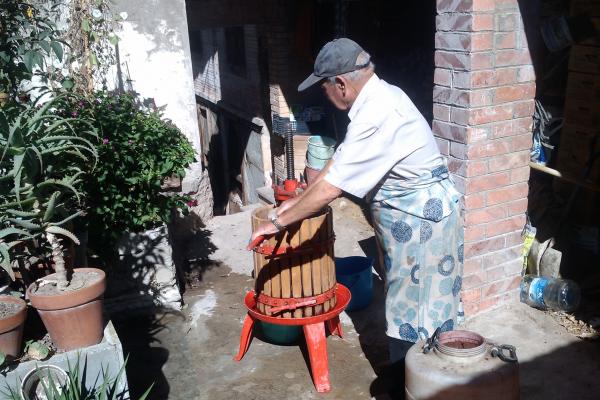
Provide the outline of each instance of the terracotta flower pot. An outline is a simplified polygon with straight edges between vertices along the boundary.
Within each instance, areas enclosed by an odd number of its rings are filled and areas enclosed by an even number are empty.
[[[97,344],[102,340],[104,324],[102,311],[103,301],[103,296],[106,286],[106,277],[104,271],[94,268],[81,268],[73,270],[77,273],[93,272],[99,274],[100,278],[93,282],[78,289],[65,291],[55,294],[43,294],[34,292],[41,279],[28,287],[27,293],[32,305],[36,308],[54,344],[59,348],[66,351]],[[43,280],[52,280],[56,274],[52,274],[43,278]]]
[[[23,332],[23,328],[27,313],[27,305],[22,299],[11,296],[5,295],[0,297],[0,303],[8,303],[17,304],[19,308],[17,312],[4,318],[0,319],[0,350],[6,355],[10,355],[15,357],[19,355],[21,351],[21,344]]]

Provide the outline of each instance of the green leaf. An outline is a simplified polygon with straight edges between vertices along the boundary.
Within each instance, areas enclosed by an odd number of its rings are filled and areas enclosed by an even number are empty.
[[[117,35],[113,34],[114,35],[109,36],[109,42],[114,46],[116,46],[117,45],[119,41],[119,37]]]
[[[10,235],[20,235],[26,237],[30,237],[30,236],[29,232],[16,228],[12,227],[11,227],[0,230],[0,239],[2,239]]]
[[[48,357],[50,351],[49,347],[40,341],[28,341],[26,345],[26,351],[28,356],[35,360],[41,361]]]
[[[45,188],[43,187],[50,186],[61,186],[66,188],[72,191],[75,196],[77,197],[77,201],[80,202],[81,201],[80,196],[80,192],[71,184],[67,181],[63,180],[52,179],[48,179],[43,182],[37,185],[38,189]]]
[[[0,204],[0,209],[6,209],[12,207],[22,206],[29,205],[33,204],[37,199],[34,197],[30,197],[26,199],[19,201],[15,201],[3,204]]]
[[[42,155],[40,151],[35,145],[31,144],[28,150],[29,151],[33,152],[37,158],[38,164],[34,167],[38,168],[34,171],[35,175],[41,168],[42,170],[44,165]]]
[[[78,212],[58,222],[49,223],[48,225],[51,226],[60,226],[74,219],[83,215],[84,215],[84,212],[82,211],[78,211]]]
[[[38,215],[38,213],[36,212],[30,211],[32,212],[17,210],[11,209],[7,209],[6,212],[12,215],[19,217],[34,217]]]
[[[47,222],[53,217],[55,209],[56,202],[59,196],[60,196],[60,192],[59,191],[55,191],[51,196],[46,207],[46,210],[43,217],[43,222]]]
[[[46,41],[43,40],[37,43],[43,48],[45,52],[49,54],[50,52],[50,43]]]
[[[42,54],[40,52],[36,51],[33,57],[34,57],[33,61],[34,65],[38,65],[39,67],[43,69],[44,67],[44,58]]]
[[[86,32],[90,32],[91,30],[90,24],[90,20],[87,18],[83,18],[82,21],[81,26],[83,31]]]
[[[14,175],[15,175],[20,172],[25,158],[26,153],[21,153],[23,154],[18,154],[13,157],[13,169],[12,171]]]
[[[73,88],[74,86],[74,82],[70,79],[67,78],[62,81],[61,84],[64,89],[69,90]]]
[[[14,273],[11,265],[10,254],[8,253],[8,249],[6,245],[4,243],[0,242],[0,256],[3,258],[0,262],[0,266],[7,272],[13,281],[15,280]]]
[[[92,52],[89,56],[89,60],[90,64],[94,66],[98,64],[98,60],[96,55],[93,53]]]
[[[58,60],[62,62],[63,56],[63,47],[61,43],[56,41],[52,41],[50,44],[51,47],[56,56],[57,56]]]
[[[46,29],[39,34],[38,38],[39,40],[43,40],[52,35],[53,34],[53,30],[51,29]]]
[[[16,198],[17,203],[21,204],[21,175],[22,177],[21,169],[20,169],[16,172],[14,180],[14,187]]]
[[[36,52],[32,50],[28,50],[23,56],[23,61],[25,66],[30,73],[33,71],[35,53]]]
[[[72,240],[75,244],[79,245],[80,243],[76,236],[74,234],[67,230],[58,226],[50,226],[45,229],[45,232],[64,236]]]
[[[36,230],[41,229],[41,225],[33,223],[33,222],[25,220],[12,218],[8,218],[8,221],[16,225],[18,225],[26,229],[31,230]]]

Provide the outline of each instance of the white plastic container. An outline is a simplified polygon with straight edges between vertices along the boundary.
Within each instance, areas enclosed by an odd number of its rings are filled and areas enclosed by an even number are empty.
[[[418,342],[407,353],[405,365],[405,388],[407,400],[482,400],[514,400],[519,399],[518,365],[515,348],[508,345],[496,345],[489,343],[481,336],[473,332],[465,331],[453,331],[441,333],[437,332],[426,342]]]

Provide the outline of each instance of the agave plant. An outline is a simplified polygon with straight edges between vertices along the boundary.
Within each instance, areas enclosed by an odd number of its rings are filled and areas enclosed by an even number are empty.
[[[18,261],[29,263],[37,257],[46,258],[51,255],[58,282],[57,286],[62,289],[68,285],[65,263],[63,238],[78,243],[77,237],[64,227],[83,213],[83,201],[81,189],[82,175],[96,163],[97,153],[93,143],[97,138],[95,130],[90,122],[77,119],[78,130],[73,129],[74,118],[66,118],[56,114],[55,105],[64,100],[67,95],[60,95],[41,105],[40,97],[32,103],[25,105],[13,103],[0,108],[0,265],[14,280],[13,263]]]
[[[114,377],[109,376],[108,369],[102,366],[102,370],[95,379],[96,385],[92,388],[86,388],[86,373],[88,369],[87,356],[83,361],[83,366],[78,356],[73,366],[67,358],[67,370],[61,373],[56,373],[58,367],[50,366],[39,366],[31,373],[29,382],[24,381],[22,387],[31,391],[35,391],[35,398],[44,398],[54,400],[115,400],[129,397],[128,390],[121,388],[125,374],[125,367],[127,363],[127,358]],[[30,393],[7,385],[0,392],[6,400],[24,400],[22,394],[27,398]],[[153,382],[137,400],[145,400],[154,386]]]

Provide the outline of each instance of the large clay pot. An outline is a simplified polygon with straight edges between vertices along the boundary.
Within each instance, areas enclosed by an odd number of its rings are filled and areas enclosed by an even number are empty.
[[[6,355],[17,357],[20,353],[24,322],[27,314],[27,305],[22,299],[6,295],[4,296],[0,296],[0,303],[11,303],[16,304],[20,307],[17,312],[7,317],[0,320],[0,351]]]
[[[94,272],[100,275],[100,278],[91,284],[75,290],[62,292],[58,294],[48,295],[36,294],[32,289],[36,288],[37,283],[30,285],[27,291],[31,303],[37,310],[54,344],[59,348],[66,351],[97,344],[102,340],[104,324],[102,311],[103,307],[103,296],[106,286],[106,277],[104,271],[93,268],[81,268],[74,271],[87,272]],[[51,274],[42,279],[52,280],[55,274]]]

